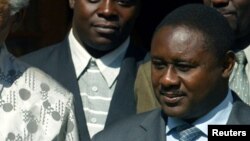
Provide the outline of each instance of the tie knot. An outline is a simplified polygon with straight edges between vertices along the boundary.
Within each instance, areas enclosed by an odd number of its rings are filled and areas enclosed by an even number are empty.
[[[179,141],[193,141],[195,140],[202,135],[202,131],[197,128],[196,127],[189,124],[186,124],[176,127],[176,131],[178,132],[180,137]]]
[[[246,57],[244,51],[240,51],[236,53],[236,60],[238,64],[244,64],[244,66],[247,62]]]
[[[92,69],[97,69],[97,65],[95,59],[91,58],[87,67],[87,68]]]

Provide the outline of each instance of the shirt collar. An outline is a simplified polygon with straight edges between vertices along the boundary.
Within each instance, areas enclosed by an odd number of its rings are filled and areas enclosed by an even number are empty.
[[[117,48],[111,52],[105,55],[100,58],[96,59],[89,54],[76,39],[73,34],[72,29],[71,29],[68,37],[69,41],[70,49],[73,62],[75,69],[77,79],[85,69],[87,66],[91,58],[93,58],[96,62],[98,68],[105,79],[109,87],[111,87],[115,81],[119,73],[121,64],[124,57],[127,49],[129,45],[130,39],[129,37]]]
[[[206,135],[208,135],[208,125],[216,124],[225,125],[227,122],[230,115],[232,108],[233,99],[232,94],[230,90],[229,89],[226,97],[222,102],[209,112],[207,114],[195,121],[192,125],[196,126],[199,129]],[[184,121],[180,119],[171,117],[168,117],[168,123],[166,127],[166,132],[168,135],[171,130],[172,129],[184,123]]]
[[[73,62],[75,70],[76,76],[78,78],[82,72],[87,66],[89,61],[90,61],[91,57],[89,54],[81,45],[76,39],[73,34],[73,32],[71,28],[68,38],[69,40],[70,52],[71,50],[71,55]]]
[[[246,56],[248,63],[250,62],[250,45],[248,45],[248,47],[244,49],[244,52]]]

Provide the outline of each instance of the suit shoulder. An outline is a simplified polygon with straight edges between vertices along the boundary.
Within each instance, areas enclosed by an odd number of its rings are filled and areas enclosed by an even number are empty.
[[[143,113],[138,114],[122,120],[115,123],[105,128],[105,129],[94,136],[93,141],[110,141],[111,139],[114,140],[127,141],[127,136],[130,135],[134,136],[135,133],[136,135],[136,132],[143,131],[144,131],[143,127],[141,127],[141,125],[144,121],[146,119],[152,117],[150,116],[158,115],[156,114],[160,111],[158,110],[159,109]]]
[[[46,61],[44,60],[46,60],[52,56],[53,56],[54,52],[62,46],[63,46],[65,41],[61,42],[56,44],[41,48],[42,49],[37,50],[22,56],[19,59],[21,60],[28,63],[29,64],[33,65],[37,63],[41,63]]]
[[[250,106],[242,101],[240,100],[236,102],[235,101],[231,114],[231,119],[233,119],[235,121],[237,122],[235,123],[242,124],[250,125],[250,117],[249,119],[250,113]]]

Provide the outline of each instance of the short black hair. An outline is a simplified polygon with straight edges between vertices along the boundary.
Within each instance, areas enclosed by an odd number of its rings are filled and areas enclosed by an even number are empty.
[[[234,45],[234,34],[227,20],[217,11],[213,8],[200,4],[188,4],[180,7],[174,10],[166,16],[165,17],[157,27],[155,31],[155,33],[161,28],[166,26],[170,26],[174,27],[181,26],[187,27],[193,30],[193,29],[198,31],[201,32],[205,39],[205,47],[216,52],[218,59],[224,56],[228,50],[232,50]]]

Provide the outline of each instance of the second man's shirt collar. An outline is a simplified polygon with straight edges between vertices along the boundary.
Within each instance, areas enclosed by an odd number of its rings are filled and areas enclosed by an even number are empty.
[[[124,58],[126,52],[129,45],[130,39],[129,37],[117,48],[111,52],[105,55],[100,58],[96,59],[92,57],[76,39],[73,34],[72,29],[71,29],[68,37],[70,48],[72,58],[75,70],[76,75],[77,79],[85,69],[87,66],[91,58],[93,58],[96,62],[97,65],[99,69],[109,86],[110,87],[112,86],[116,79],[119,73],[123,58]]]

